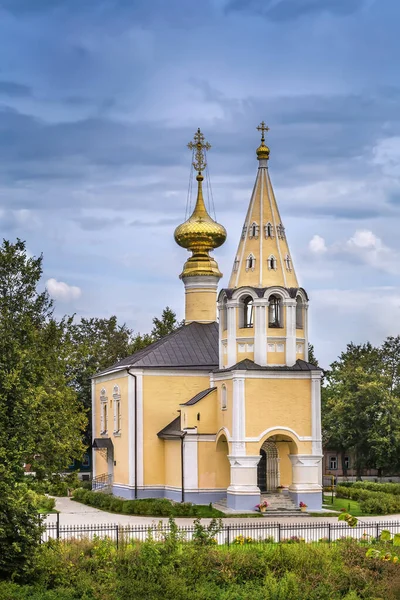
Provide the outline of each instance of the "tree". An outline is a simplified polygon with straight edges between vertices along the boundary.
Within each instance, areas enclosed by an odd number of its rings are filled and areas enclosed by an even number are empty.
[[[176,314],[167,306],[162,313],[161,319],[156,318],[158,317],[153,318],[153,328],[151,332],[151,336],[154,341],[158,340],[172,332],[183,325],[183,322],[178,322],[176,318]]]
[[[318,361],[315,356],[314,348],[313,344],[309,343],[308,346],[308,362],[317,367],[319,367],[319,365]]]
[[[57,323],[53,316],[53,305],[46,291],[40,293],[37,289],[42,272],[42,257],[28,258],[24,242],[18,239],[15,245],[5,240],[0,248],[0,575],[13,574],[22,570],[28,564],[40,536],[38,517],[33,507],[23,494],[24,462],[30,463],[39,477],[62,470],[75,458],[81,456],[83,449],[81,438],[85,422],[85,415],[66,377],[66,364],[69,354],[69,318]]]
[[[69,385],[65,375],[68,356],[68,320],[56,321],[53,317],[53,305],[46,291],[39,293],[37,288],[42,272],[42,257],[29,258],[26,253],[25,243],[19,240],[14,244],[4,241],[0,249],[0,449],[4,454],[7,466],[17,479],[22,476],[24,462],[30,463],[41,473],[51,473],[65,467],[82,452],[81,438],[85,417],[73,391]]]
[[[400,399],[390,392],[391,380],[385,367],[382,350],[368,343],[363,345],[348,344],[346,351],[331,366],[327,373],[322,393],[323,436],[325,446],[340,450],[343,460],[345,452],[353,450],[355,454],[355,465],[357,476],[361,477],[363,469],[370,467],[391,471],[399,466]]]

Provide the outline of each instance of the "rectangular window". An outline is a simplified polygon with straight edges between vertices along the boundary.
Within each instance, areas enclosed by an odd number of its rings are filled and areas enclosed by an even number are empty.
[[[350,460],[349,456],[344,456],[344,467],[345,469],[349,469],[350,467]]]
[[[101,404],[101,433],[103,434],[107,433],[108,427],[108,405],[107,401],[102,401]]]
[[[335,456],[330,456],[329,459],[329,469],[332,470],[336,470],[337,468],[337,457]]]
[[[121,398],[119,394],[118,395],[114,395],[113,400],[114,398],[114,434],[116,433],[120,433],[121,429]]]

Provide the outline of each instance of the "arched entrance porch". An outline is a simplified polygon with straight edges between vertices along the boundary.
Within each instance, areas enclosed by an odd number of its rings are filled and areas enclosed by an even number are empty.
[[[257,484],[261,492],[274,492],[280,484],[279,459],[278,449],[276,443],[271,440],[265,440],[260,449],[260,455],[261,457],[257,467]]]

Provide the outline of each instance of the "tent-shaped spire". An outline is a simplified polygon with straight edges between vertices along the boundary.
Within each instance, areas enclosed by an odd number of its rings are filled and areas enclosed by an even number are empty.
[[[258,128],[262,132],[261,143],[257,150],[259,165],[257,176],[243,228],[230,279],[229,288],[237,288],[242,286],[261,287],[282,286],[288,288],[297,288],[298,284],[284,228],[271,183],[268,170],[269,148],[265,144],[264,132],[269,130],[263,121]]]

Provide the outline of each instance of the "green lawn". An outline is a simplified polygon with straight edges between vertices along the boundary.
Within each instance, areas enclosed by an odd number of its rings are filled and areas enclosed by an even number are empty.
[[[332,502],[332,495],[324,495],[324,503],[323,507],[340,512],[341,512],[343,508],[352,515],[356,517],[361,516],[374,516],[370,513],[363,513],[358,502],[353,500],[333,497],[333,505]]]

